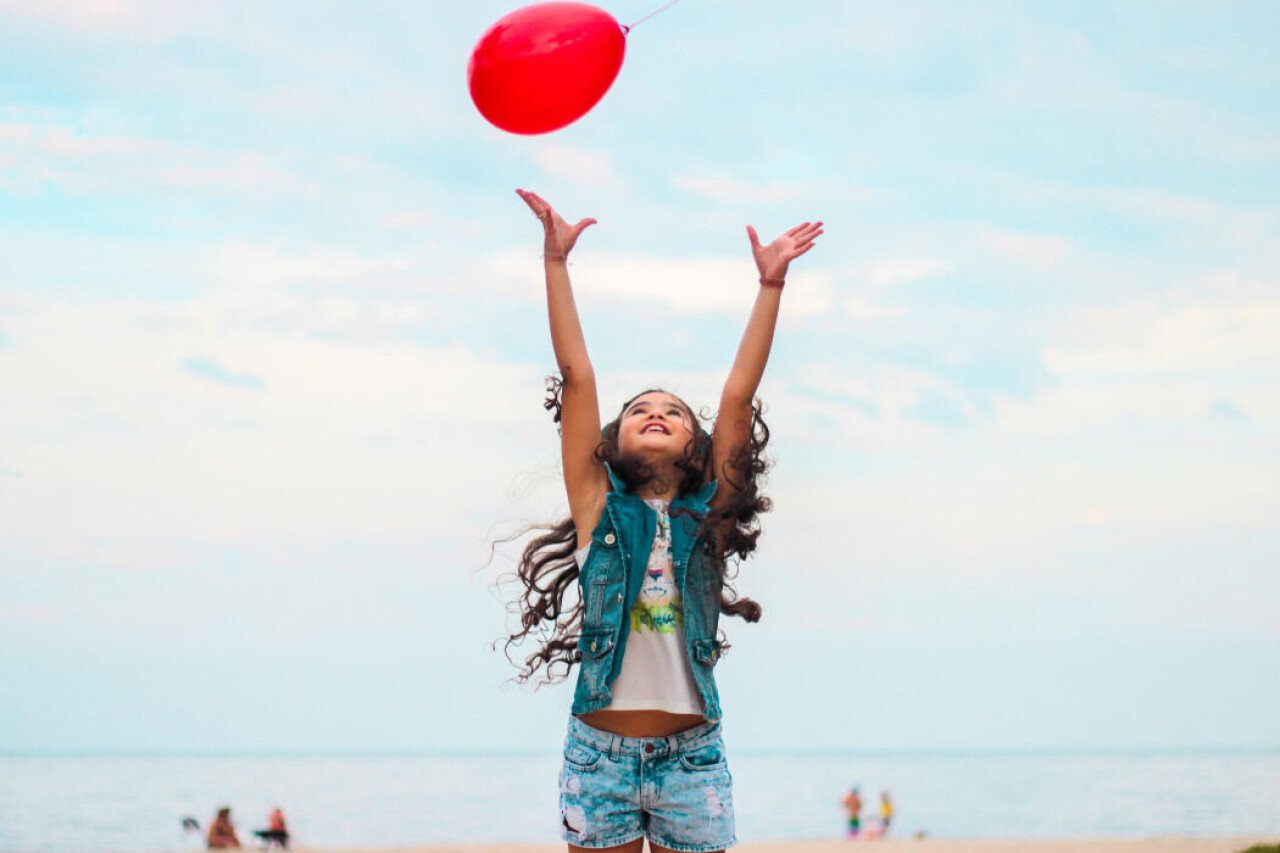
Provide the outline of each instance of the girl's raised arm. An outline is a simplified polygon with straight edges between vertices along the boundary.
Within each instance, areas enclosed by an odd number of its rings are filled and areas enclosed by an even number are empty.
[[[725,467],[739,450],[751,440],[752,404],[769,357],[786,274],[791,261],[808,252],[822,233],[822,222],[806,222],[792,228],[767,245],[762,245],[754,228],[747,225],[747,232],[760,277],[760,287],[734,362],[723,389],[712,439],[712,476],[721,481],[712,502],[713,506],[724,503],[731,495],[734,476],[725,476]]]
[[[544,229],[544,264],[548,313],[553,349],[563,384],[561,394],[561,438],[563,475],[571,513],[577,531],[579,548],[587,543],[602,511],[607,490],[607,477],[595,454],[601,430],[596,384],[574,298],[567,269],[567,259],[582,231],[597,221],[588,217],[571,226],[542,198],[530,191],[516,190],[518,194],[541,221]]]

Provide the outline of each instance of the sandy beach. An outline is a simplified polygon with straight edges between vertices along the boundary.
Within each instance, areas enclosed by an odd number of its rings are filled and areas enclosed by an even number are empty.
[[[987,840],[893,839],[881,841],[852,843],[842,840],[784,841],[745,843],[731,849],[737,853],[844,853],[857,850],[879,853],[983,853],[990,850],[999,853],[1117,853],[1237,853],[1257,844],[1277,844],[1280,838],[1184,838],[1170,837],[1132,840]],[[561,844],[531,845],[507,844],[503,845],[432,845],[397,848],[345,848],[341,850],[311,851],[302,848],[302,853],[563,853],[565,846]]]

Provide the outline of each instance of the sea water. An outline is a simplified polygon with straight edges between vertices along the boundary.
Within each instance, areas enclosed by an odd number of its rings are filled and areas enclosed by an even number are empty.
[[[276,804],[285,811],[297,844],[316,847],[393,846],[447,842],[555,842],[557,755],[266,756],[0,756],[0,851],[156,851],[200,848],[200,836],[182,831],[182,818],[192,816],[205,828],[217,807],[229,805],[242,842],[249,844]],[[889,790],[897,808],[891,834],[939,837],[1013,837],[1280,836],[1280,752],[1044,753],[949,752],[852,754],[732,754],[739,836],[741,840],[837,837],[844,829],[842,798],[851,785],[858,785],[873,826],[882,788]]]

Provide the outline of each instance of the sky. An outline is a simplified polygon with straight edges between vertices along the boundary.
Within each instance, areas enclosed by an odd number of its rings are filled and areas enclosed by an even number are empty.
[[[513,190],[534,188],[572,219],[594,215],[571,269],[606,416],[635,391],[661,385],[712,411],[757,287],[744,226],[768,238],[805,219],[827,222],[820,244],[791,268],[771,363],[760,390],[772,432],[763,543],[736,583],[765,608],[760,624],[724,620],[732,648],[718,667],[727,736],[737,750],[1125,749],[1280,748],[1280,128],[1280,7],[1273,3],[979,3],[686,0],[633,29],[615,86],[583,120],[548,136],[514,137],[486,124],[469,101],[465,72],[476,39],[515,4],[0,0],[0,752],[246,752],[553,751],[560,740],[573,683],[527,690],[492,644],[510,625],[501,583],[519,548],[501,540],[566,513],[555,430],[541,404],[552,361],[542,297],[539,228]],[[626,24],[660,3],[618,0],[605,8]]]

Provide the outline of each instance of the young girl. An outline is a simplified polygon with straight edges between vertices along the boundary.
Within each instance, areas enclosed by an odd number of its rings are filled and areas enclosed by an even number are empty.
[[[618,417],[601,428],[595,380],[568,277],[567,258],[591,218],[570,225],[536,193],[516,190],[544,227],[544,270],[552,341],[561,379],[552,381],[548,403],[560,424],[563,474],[571,515],[527,546],[520,564],[522,628],[507,640],[508,650],[535,632],[543,644],[526,659],[521,681],[543,669],[547,681],[563,678],[575,663],[580,664],[560,774],[561,830],[570,850],[609,849],[640,853],[646,836],[653,851],[721,851],[735,842],[730,776],[720,732],[721,711],[712,668],[726,647],[716,635],[721,611],[756,622],[761,610],[754,601],[738,598],[726,582],[726,558],[742,559],[754,550],[759,531],[755,516],[770,507],[755,483],[767,465],[760,456],[769,436],[754,398],[766,364],[789,263],[812,248],[823,224],[805,222],[764,246],[751,226],[746,229],[760,277],[755,304],[723,392],[713,432],[708,435],[688,404],[671,394],[650,389],[625,402]],[[564,594],[577,581],[578,603],[567,607]]]

